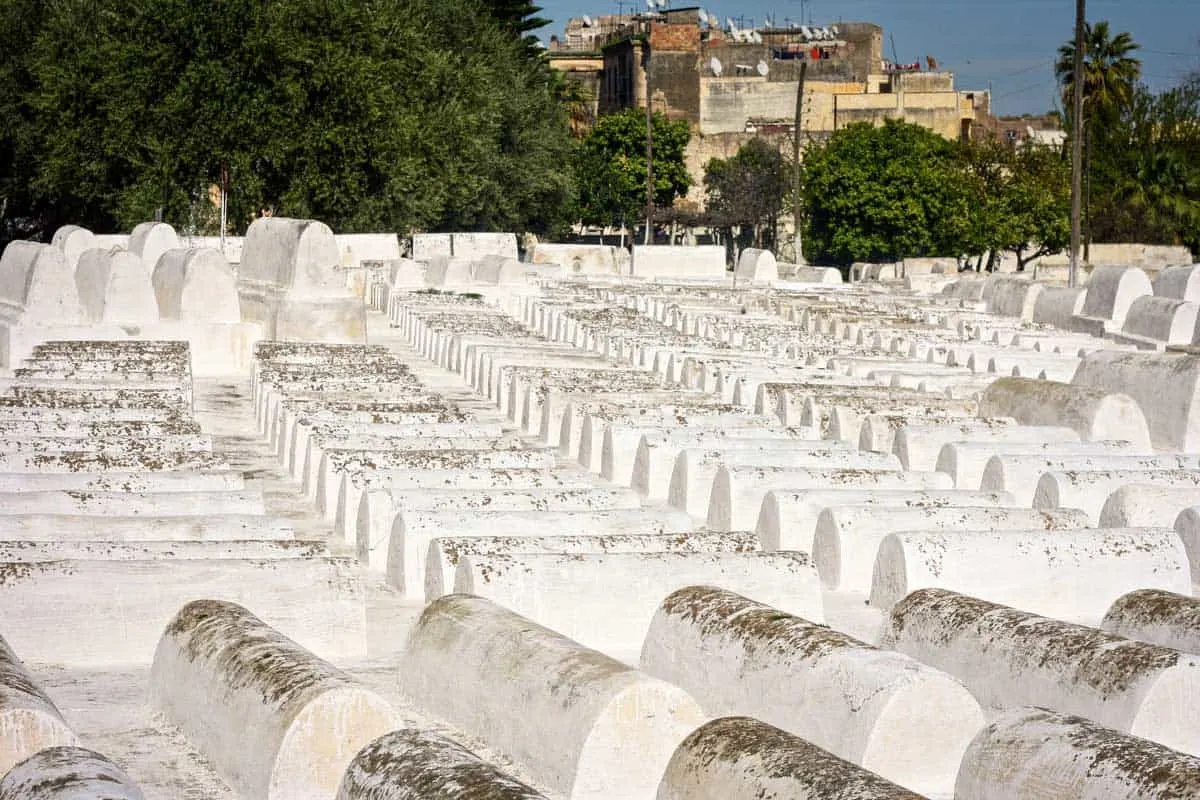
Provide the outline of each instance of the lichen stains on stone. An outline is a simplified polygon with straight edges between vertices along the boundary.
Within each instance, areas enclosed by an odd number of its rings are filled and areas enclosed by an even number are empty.
[[[703,638],[717,637],[738,640],[747,651],[769,649],[790,660],[816,660],[838,649],[875,649],[855,639],[832,629],[783,612],[726,590],[705,586],[693,586],[677,590],[662,602],[659,613],[683,620],[695,627]]]
[[[1143,589],[1128,593],[1114,602],[1105,618],[1105,625],[1111,624],[1132,628],[1163,627],[1200,637],[1200,599],[1156,589]]]
[[[267,625],[241,606],[226,601],[198,600],[187,604],[168,625],[163,636],[175,639],[185,657],[191,662],[204,661],[210,670],[222,675],[230,691],[252,688],[261,694],[263,702],[284,709],[293,704],[306,702],[313,690],[357,685],[349,676],[319,658]]]
[[[58,746],[39,751],[14,767],[0,783],[0,798],[7,800],[34,798],[43,799],[73,797],[104,798],[102,800],[143,800],[143,794],[119,768],[99,753],[77,746]]]
[[[794,781],[805,796],[827,800],[921,800],[920,796],[893,784],[804,740],[765,723],[746,717],[725,717],[710,722],[690,734],[677,750],[666,779],[670,780],[672,775],[682,773],[697,782],[703,782],[705,774],[718,773],[727,781],[731,773],[739,777],[736,782],[748,787],[760,786],[758,797],[782,796],[779,780]]]
[[[504,773],[458,744],[435,733],[416,729],[403,729],[381,736],[361,751],[347,769],[342,786],[343,795],[362,800],[545,800],[540,793]]]
[[[0,637],[0,709],[9,706],[12,695],[19,694],[31,699],[44,710],[62,718],[51,700],[33,680],[25,670],[24,665],[4,639]]]
[[[921,589],[910,594],[893,608],[887,639],[899,638],[912,626],[912,636],[935,647],[945,647],[955,640],[968,637],[977,642],[984,659],[989,652],[1005,659],[1013,669],[1049,669],[1075,683],[1087,686],[1102,697],[1126,692],[1138,684],[1179,663],[1183,656],[1176,650],[1114,636],[1100,630],[1043,617],[942,589]]]

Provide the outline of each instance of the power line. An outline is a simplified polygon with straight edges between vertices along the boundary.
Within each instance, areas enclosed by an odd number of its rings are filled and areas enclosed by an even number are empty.
[[[1158,50],[1141,47],[1138,49],[1142,52],[1158,55],[1163,55],[1175,57],[1196,58],[1200,58],[1200,52],[1186,52]]]
[[[1042,80],[1042,81],[1024,86],[1001,93],[992,95],[992,99],[995,100],[1016,94],[1058,83],[1055,81]]]

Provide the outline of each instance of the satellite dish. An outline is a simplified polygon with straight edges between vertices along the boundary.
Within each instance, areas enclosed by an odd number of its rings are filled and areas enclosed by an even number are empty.
[[[765,60],[759,60],[756,66],[756,70],[760,76],[766,77],[769,72],[769,67]]]
[[[837,26],[834,26],[830,28],[831,32],[834,36],[840,35],[839,34],[839,30]]]
[[[719,19],[715,15],[710,13],[708,16],[708,22],[709,26],[715,28],[719,28]]]
[[[727,28],[731,34],[737,32],[737,27],[731,17],[726,19]]]
[[[589,15],[584,15],[582,19],[582,27],[591,27],[593,23]]]
[[[700,25],[706,23],[708,18],[707,13],[704,8],[699,8],[697,13]]]
[[[761,33],[757,31],[753,31],[751,35],[753,42],[757,44],[762,44],[763,40]]]
[[[723,68],[721,61],[715,56],[710,59],[709,65],[714,76],[720,76],[722,72]]]

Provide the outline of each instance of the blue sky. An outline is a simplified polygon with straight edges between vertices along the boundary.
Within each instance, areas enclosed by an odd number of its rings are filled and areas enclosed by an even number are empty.
[[[991,80],[996,114],[1040,113],[1054,107],[1056,94],[1052,65],[1058,45],[1072,36],[1075,2],[1069,0],[803,0],[803,14],[818,26],[844,21],[871,21],[884,27],[886,56],[892,57],[892,36],[899,62],[913,62],[932,54],[943,68],[954,72],[959,89],[986,89]],[[1128,31],[1142,47],[1143,79],[1156,90],[1176,85],[1189,71],[1200,70],[1200,0],[1087,0],[1088,21],[1108,20],[1116,31]],[[671,0],[674,7],[701,5],[721,19],[742,17],[757,24],[771,14],[782,24],[785,17],[799,22],[802,11],[802,0]],[[635,0],[542,0],[543,16],[555,21],[537,33],[547,42],[552,32],[560,35],[568,17],[618,13],[619,1],[627,12]],[[645,9],[644,0],[636,0],[639,9]]]

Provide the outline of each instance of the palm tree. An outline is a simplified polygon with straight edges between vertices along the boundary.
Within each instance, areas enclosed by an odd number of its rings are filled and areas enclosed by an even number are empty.
[[[1086,190],[1084,257],[1086,261],[1091,238],[1090,200],[1091,156],[1093,141],[1106,122],[1113,122],[1132,100],[1135,87],[1140,76],[1141,62],[1131,54],[1140,47],[1127,31],[1111,36],[1108,21],[1099,21],[1095,25],[1084,23],[1083,85],[1083,129],[1084,159],[1083,168]],[[1054,73],[1061,84],[1064,109],[1070,109],[1073,104],[1076,77],[1074,73],[1075,41],[1070,40],[1059,47]]]
[[[1111,36],[1108,21],[1100,21],[1093,25],[1085,23],[1084,36],[1085,46],[1083,70],[1083,86],[1085,117],[1088,121],[1106,119],[1131,101],[1134,88],[1140,76],[1141,61],[1130,54],[1140,48],[1127,31]],[[1075,82],[1074,70],[1075,42],[1071,40],[1060,46],[1055,69],[1056,75],[1063,88],[1063,108],[1071,108]]]

